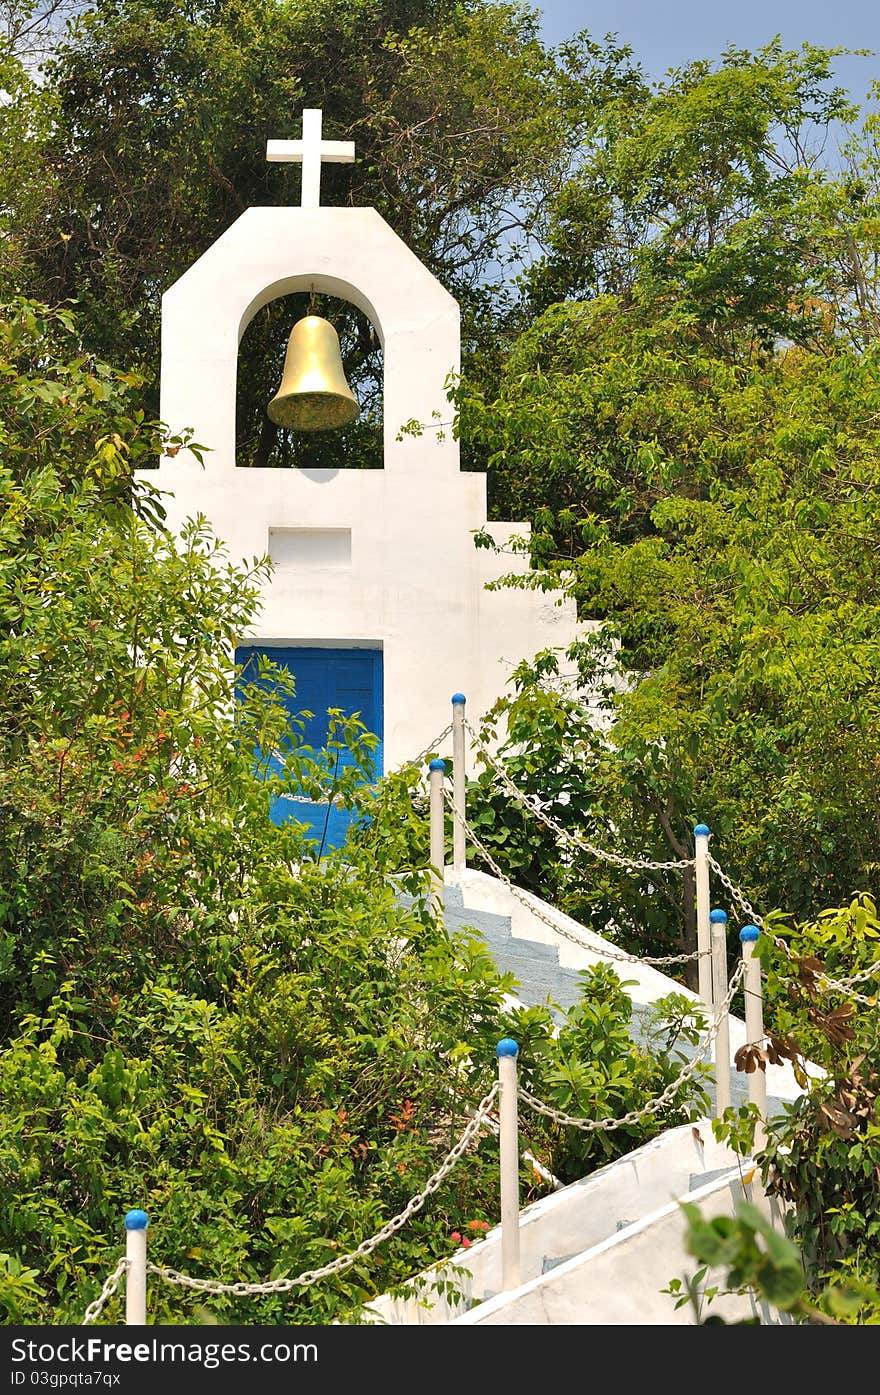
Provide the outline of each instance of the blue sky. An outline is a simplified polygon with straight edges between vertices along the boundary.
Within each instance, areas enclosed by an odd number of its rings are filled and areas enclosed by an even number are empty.
[[[835,70],[839,81],[849,89],[855,101],[864,102],[871,81],[880,81],[880,3],[876,0],[737,0],[725,5],[712,0],[603,0],[548,0],[533,6],[541,13],[544,42],[557,43],[584,27],[597,37],[613,32],[630,47],[651,77],[661,77],[667,69],[695,58],[717,58],[729,44],[752,50],[780,35],[786,47],[797,48],[806,40],[820,45],[876,49],[875,57],[838,59]]]

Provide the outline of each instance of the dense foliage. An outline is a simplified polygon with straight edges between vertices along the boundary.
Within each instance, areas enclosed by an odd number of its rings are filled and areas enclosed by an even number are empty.
[[[517,676],[516,692],[497,715],[515,773],[546,786],[556,816],[621,852],[673,858],[689,855],[694,823],[710,824],[713,851],[760,905],[808,917],[869,887],[880,855],[873,788],[878,742],[876,567],[880,410],[877,337],[880,212],[877,116],[863,119],[838,170],[806,150],[831,119],[854,115],[829,80],[830,56],[811,49],[793,55],[774,46],[756,55],[729,52],[715,68],[699,63],[674,75],[641,105],[612,104],[600,129],[610,145],[589,150],[550,227],[567,251],[535,264],[531,295],[557,296],[517,337],[498,377],[459,385],[460,430],[485,453],[496,498],[533,525],[525,545],[538,569],[509,584],[562,587],[575,598],[586,629],[601,628],[574,656],[545,656]],[[492,843],[517,870],[527,866],[572,907],[613,920],[605,869],[580,879],[536,837],[513,808]],[[688,895],[656,899],[640,919],[645,933],[693,945]],[[568,216],[580,198],[595,203],[601,181],[610,223]],[[488,773],[478,781],[498,812],[511,802]],[[611,653],[620,661],[617,682],[605,682]],[[634,933],[628,902],[617,920]],[[578,675],[581,685],[562,682],[553,670]],[[616,247],[613,275],[601,260]]]
[[[173,539],[160,527],[161,499],[130,475],[142,452],[179,449],[137,406],[137,382],[82,351],[71,315],[19,300],[0,319],[0,744],[0,1186],[0,1306],[7,1322],[78,1323],[120,1254],[122,1216],[134,1204],[149,1212],[152,1260],[225,1282],[297,1275],[352,1252],[423,1189],[495,1076],[495,1043],[527,1026],[532,1078],[546,1098],[584,1102],[602,1084],[609,1109],[673,1078],[688,1037],[678,1004],[656,1054],[632,1046],[629,1001],[612,974],[589,977],[578,1016],[555,1042],[549,1010],[516,1020],[503,1003],[513,981],[498,974],[477,937],[450,936],[429,906],[426,819],[412,812],[413,767],[388,781],[378,802],[371,796],[373,735],[340,714],[325,751],[310,750],[286,714],[284,682],[243,684],[231,661],[236,638],[251,620],[265,563],[234,567],[201,519]],[[153,1287],[151,1321],[307,1322],[354,1321],[360,1304],[451,1252],[450,1233],[462,1218],[497,1220],[497,1143],[489,1134],[396,1237],[326,1281],[284,1297],[214,1299],[206,1310],[180,1288]],[[302,789],[372,815],[351,847],[319,858],[316,838],[293,819],[278,827],[267,816],[272,796]],[[569,1179],[598,1157],[572,1158],[564,1137],[537,1130],[532,1146],[550,1169]],[[611,1155],[700,1106],[699,1088],[685,1086],[662,1115],[620,1138]],[[586,1092],[583,1068],[570,1061],[573,1040],[594,1059]],[[333,743],[347,745],[354,763],[337,773]],[[547,1185],[525,1170],[524,1196]],[[284,774],[269,774],[274,752],[284,754]],[[118,1321],[118,1296],[104,1315]]]
[[[322,108],[325,138],[353,139],[358,157],[353,165],[325,165],[321,201],[331,206],[375,206],[406,243],[463,303],[467,338],[492,344],[503,278],[499,269],[536,218],[531,209],[564,165],[579,117],[567,94],[566,71],[539,43],[534,18],[516,5],[433,0],[343,0],[185,3],[181,0],[97,1],[56,37],[37,79],[0,40],[0,76],[13,97],[10,123],[1,135],[0,223],[5,235],[0,285],[53,302],[77,300],[82,332],[91,350],[144,371],[149,403],[155,411],[161,294],[251,205],[299,203],[299,168],[265,161],[267,138],[297,138],[302,107]],[[308,303],[300,294],[274,302],[255,318],[243,347],[238,376],[238,443],[241,464],[301,464],[302,441],[276,429],[263,410],[280,377],[287,334]],[[359,428],[308,442],[311,464],[369,465],[375,438],[381,439],[381,356],[373,326],[355,307],[336,301],[318,304],[339,326],[348,377],[365,409]],[[597,87],[613,82],[622,57],[600,45],[583,52]]]
[[[880,466],[880,127],[835,82],[833,49],[729,51],[650,82],[628,48],[584,34],[548,53],[530,11],[515,5],[404,0],[192,4],[171,0],[40,6],[8,0],[0,46],[0,293],[15,299],[0,325],[0,976],[3,1215],[0,1287],[9,1321],[77,1320],[117,1253],[120,1215],[135,1202],[154,1214],[156,1255],[185,1269],[259,1277],[307,1268],[358,1244],[423,1185],[490,1079],[498,1034],[519,1034],[531,1088],[566,1107],[620,1109],[671,1079],[692,1025],[674,999],[651,1052],[632,1046],[626,997],[612,973],[587,976],[583,1000],[554,1038],[549,1011],[504,1014],[504,981],[475,941],[450,941],[429,911],[424,808],[418,771],[393,773],[370,800],[371,736],[349,721],[335,731],[357,756],[334,796],[371,815],[341,860],[265,816],[275,785],[254,755],[284,746],[291,786],[330,790],[332,756],[306,750],[263,685],[234,699],[230,653],[253,608],[265,563],[235,568],[200,519],[178,540],[162,533],[162,500],[131,473],[180,444],[155,421],[160,295],[248,205],[297,200],[298,171],[263,160],[266,138],[292,136],[303,105],[323,107],[326,135],[356,140],[358,163],[324,171],[325,202],[373,205],[462,303],[466,370],[453,395],[466,466],[488,469],[491,516],[523,518],[534,571],[509,583],[562,588],[576,599],[586,637],[571,655],[536,655],[483,725],[513,777],[562,827],[635,860],[687,858],[696,821],[711,825],[713,852],[763,911],[788,915],[795,939],[833,968],[862,968],[876,927],[871,896],[880,850],[874,783],[880,757],[877,473]],[[779,1133],[789,1151],[775,1175],[805,1248],[811,1301],[839,1270],[875,1285],[876,1042],[870,1009],[830,1018],[808,969],[793,1001],[778,964],[771,972],[769,1026],[830,1072]],[[631,948],[656,955],[694,947],[693,882],[675,869],[661,877],[573,857],[486,766],[469,773],[473,821],[493,858],[516,879]],[[265,1299],[261,1321],[329,1321],[448,1251],[448,1227],[494,1214],[491,1138],[394,1243],[289,1305]],[[251,325],[239,362],[239,463],[296,465],[300,456],[264,415],[299,299],[270,306]],[[321,442],[322,464],[371,465],[380,426],[380,353],[369,323],[350,307],[335,305],[348,374],[369,408],[357,433]],[[639,1130],[573,1140],[541,1125],[529,1144],[565,1181],[688,1111],[686,1097]],[[194,1301],[167,1290],[159,1320],[194,1320]],[[233,1301],[212,1305],[224,1320],[250,1322],[254,1312]],[[743,1254],[760,1249],[743,1218]]]

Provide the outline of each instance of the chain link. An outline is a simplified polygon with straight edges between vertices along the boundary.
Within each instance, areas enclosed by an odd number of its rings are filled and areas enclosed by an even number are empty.
[[[597,858],[629,870],[672,870],[696,865],[694,858],[677,861],[653,862],[647,859],[629,859],[597,848],[579,835],[566,830],[543,809],[538,801],[518,788],[503,765],[491,754],[473,727],[466,719],[465,726],[475,746],[509,791],[520,804],[529,809],[562,841],[572,847],[581,848]],[[708,853],[707,862],[750,922],[769,935],[775,945],[790,959],[794,957],[791,948],[784,939],[769,930],[763,917],[759,915],[743,892],[731,879],[712,855]],[[845,993],[867,1006],[875,1006],[878,998],[853,992],[852,986],[869,978],[880,970],[880,960],[847,978],[838,979],[821,972],[816,978],[829,990]],[[509,882],[469,827],[465,825],[467,832],[493,869],[522,901],[522,895]],[[676,963],[699,957],[695,954],[652,959],[631,957],[632,961],[655,965]],[[571,940],[576,938],[560,925],[551,921],[535,906],[530,906],[536,915]],[[452,805],[455,817],[461,819],[457,809]],[[607,955],[611,958],[625,958],[617,955]]]
[[[544,1181],[553,1186],[555,1190],[561,1190],[567,1185],[549,1171],[543,1163],[527,1148],[523,1148],[520,1154],[521,1161],[526,1162]],[[493,1113],[486,1120],[488,1126],[495,1137],[500,1137],[500,1120],[497,1114]]]
[[[617,854],[596,847],[580,835],[569,831],[548,815],[537,800],[517,787],[502,764],[488,751],[478,734],[466,719],[465,726],[473,742],[488,764],[499,776],[504,784],[519,803],[528,809],[555,834],[560,841],[572,847],[586,851],[598,859],[630,871],[645,870],[678,870],[696,865],[694,858],[664,861],[655,861],[644,858],[629,859]]]
[[[764,919],[755,910],[742,891],[734,884],[710,852],[707,856],[707,863],[716,873],[723,884],[748,918],[750,922],[760,929],[766,929]],[[775,935],[774,938],[778,944],[784,944]]]
[[[148,1263],[147,1271],[169,1283],[204,1293],[241,1296],[290,1292],[294,1288],[308,1287],[320,1279],[346,1270],[401,1228],[437,1188],[454,1167],[485,1124],[500,1087],[497,1080],[479,1103],[475,1112],[459,1139],[420,1193],[412,1198],[402,1212],[392,1219],[378,1232],[348,1254],[337,1258],[321,1268],[305,1271],[295,1278],[272,1280],[259,1283],[227,1282],[194,1278],[178,1271]]]
[[[876,1006],[878,1000],[876,995],[868,996],[852,991],[852,985],[857,982],[861,982],[875,974],[880,967],[880,963],[876,962],[864,970],[860,971],[848,978],[838,979],[821,972],[818,977],[828,990],[840,992],[867,1006]]]
[[[816,980],[825,990],[838,992],[866,1006],[873,1007],[877,1005],[878,999],[876,994],[869,996],[853,991],[852,985],[857,982],[861,982],[877,972],[880,967],[880,962],[876,962],[865,969],[857,972],[849,978],[837,979],[821,971],[817,972],[815,976]],[[785,950],[788,957],[793,960],[794,956],[792,950],[782,941],[777,941]]]
[[[717,1035],[724,1012],[728,1009],[746,966],[741,960],[731,979],[726,997],[707,1032],[697,1045],[694,1056],[660,1095],[641,1108],[633,1110],[621,1117],[590,1120],[567,1114],[543,1103],[520,1085],[517,1093],[529,1107],[561,1124],[572,1126],[584,1132],[607,1131],[626,1126],[657,1112],[669,1103],[679,1088],[703,1066],[703,1058]]]
[[[521,904],[556,933],[603,959],[613,960],[618,962],[654,966],[688,962],[710,954],[710,951],[695,951],[677,955],[658,957],[642,957],[615,950],[594,946],[585,938],[552,917],[562,912],[548,914],[531,894],[516,886],[503,871],[468,822],[461,816],[449,791],[444,791],[444,798],[449,805],[455,818],[463,827],[467,836],[492,869],[495,875]]]
[[[106,1280],[99,1296],[86,1309],[81,1325],[91,1325],[99,1315],[107,1302],[115,1293],[128,1267],[128,1260],[126,1256],[122,1256],[117,1263],[116,1267]]]

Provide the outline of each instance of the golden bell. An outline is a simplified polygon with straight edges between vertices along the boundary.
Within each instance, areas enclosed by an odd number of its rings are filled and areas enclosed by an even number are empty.
[[[310,313],[295,324],[289,336],[281,384],[267,408],[269,418],[279,426],[302,431],[326,430],[349,425],[357,419],[360,408],[345,379],[337,331],[327,320]]]

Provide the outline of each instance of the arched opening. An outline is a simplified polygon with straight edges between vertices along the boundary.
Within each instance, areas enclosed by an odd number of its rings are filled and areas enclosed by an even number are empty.
[[[236,465],[247,468],[383,469],[383,351],[377,330],[363,310],[349,301],[309,289],[277,297],[258,310],[244,331],[238,352],[236,410]],[[295,430],[277,426],[267,415],[267,406],[281,382],[288,339],[294,324],[310,313],[327,318],[338,334],[345,378],[361,409],[356,421],[347,426],[328,430]]]

